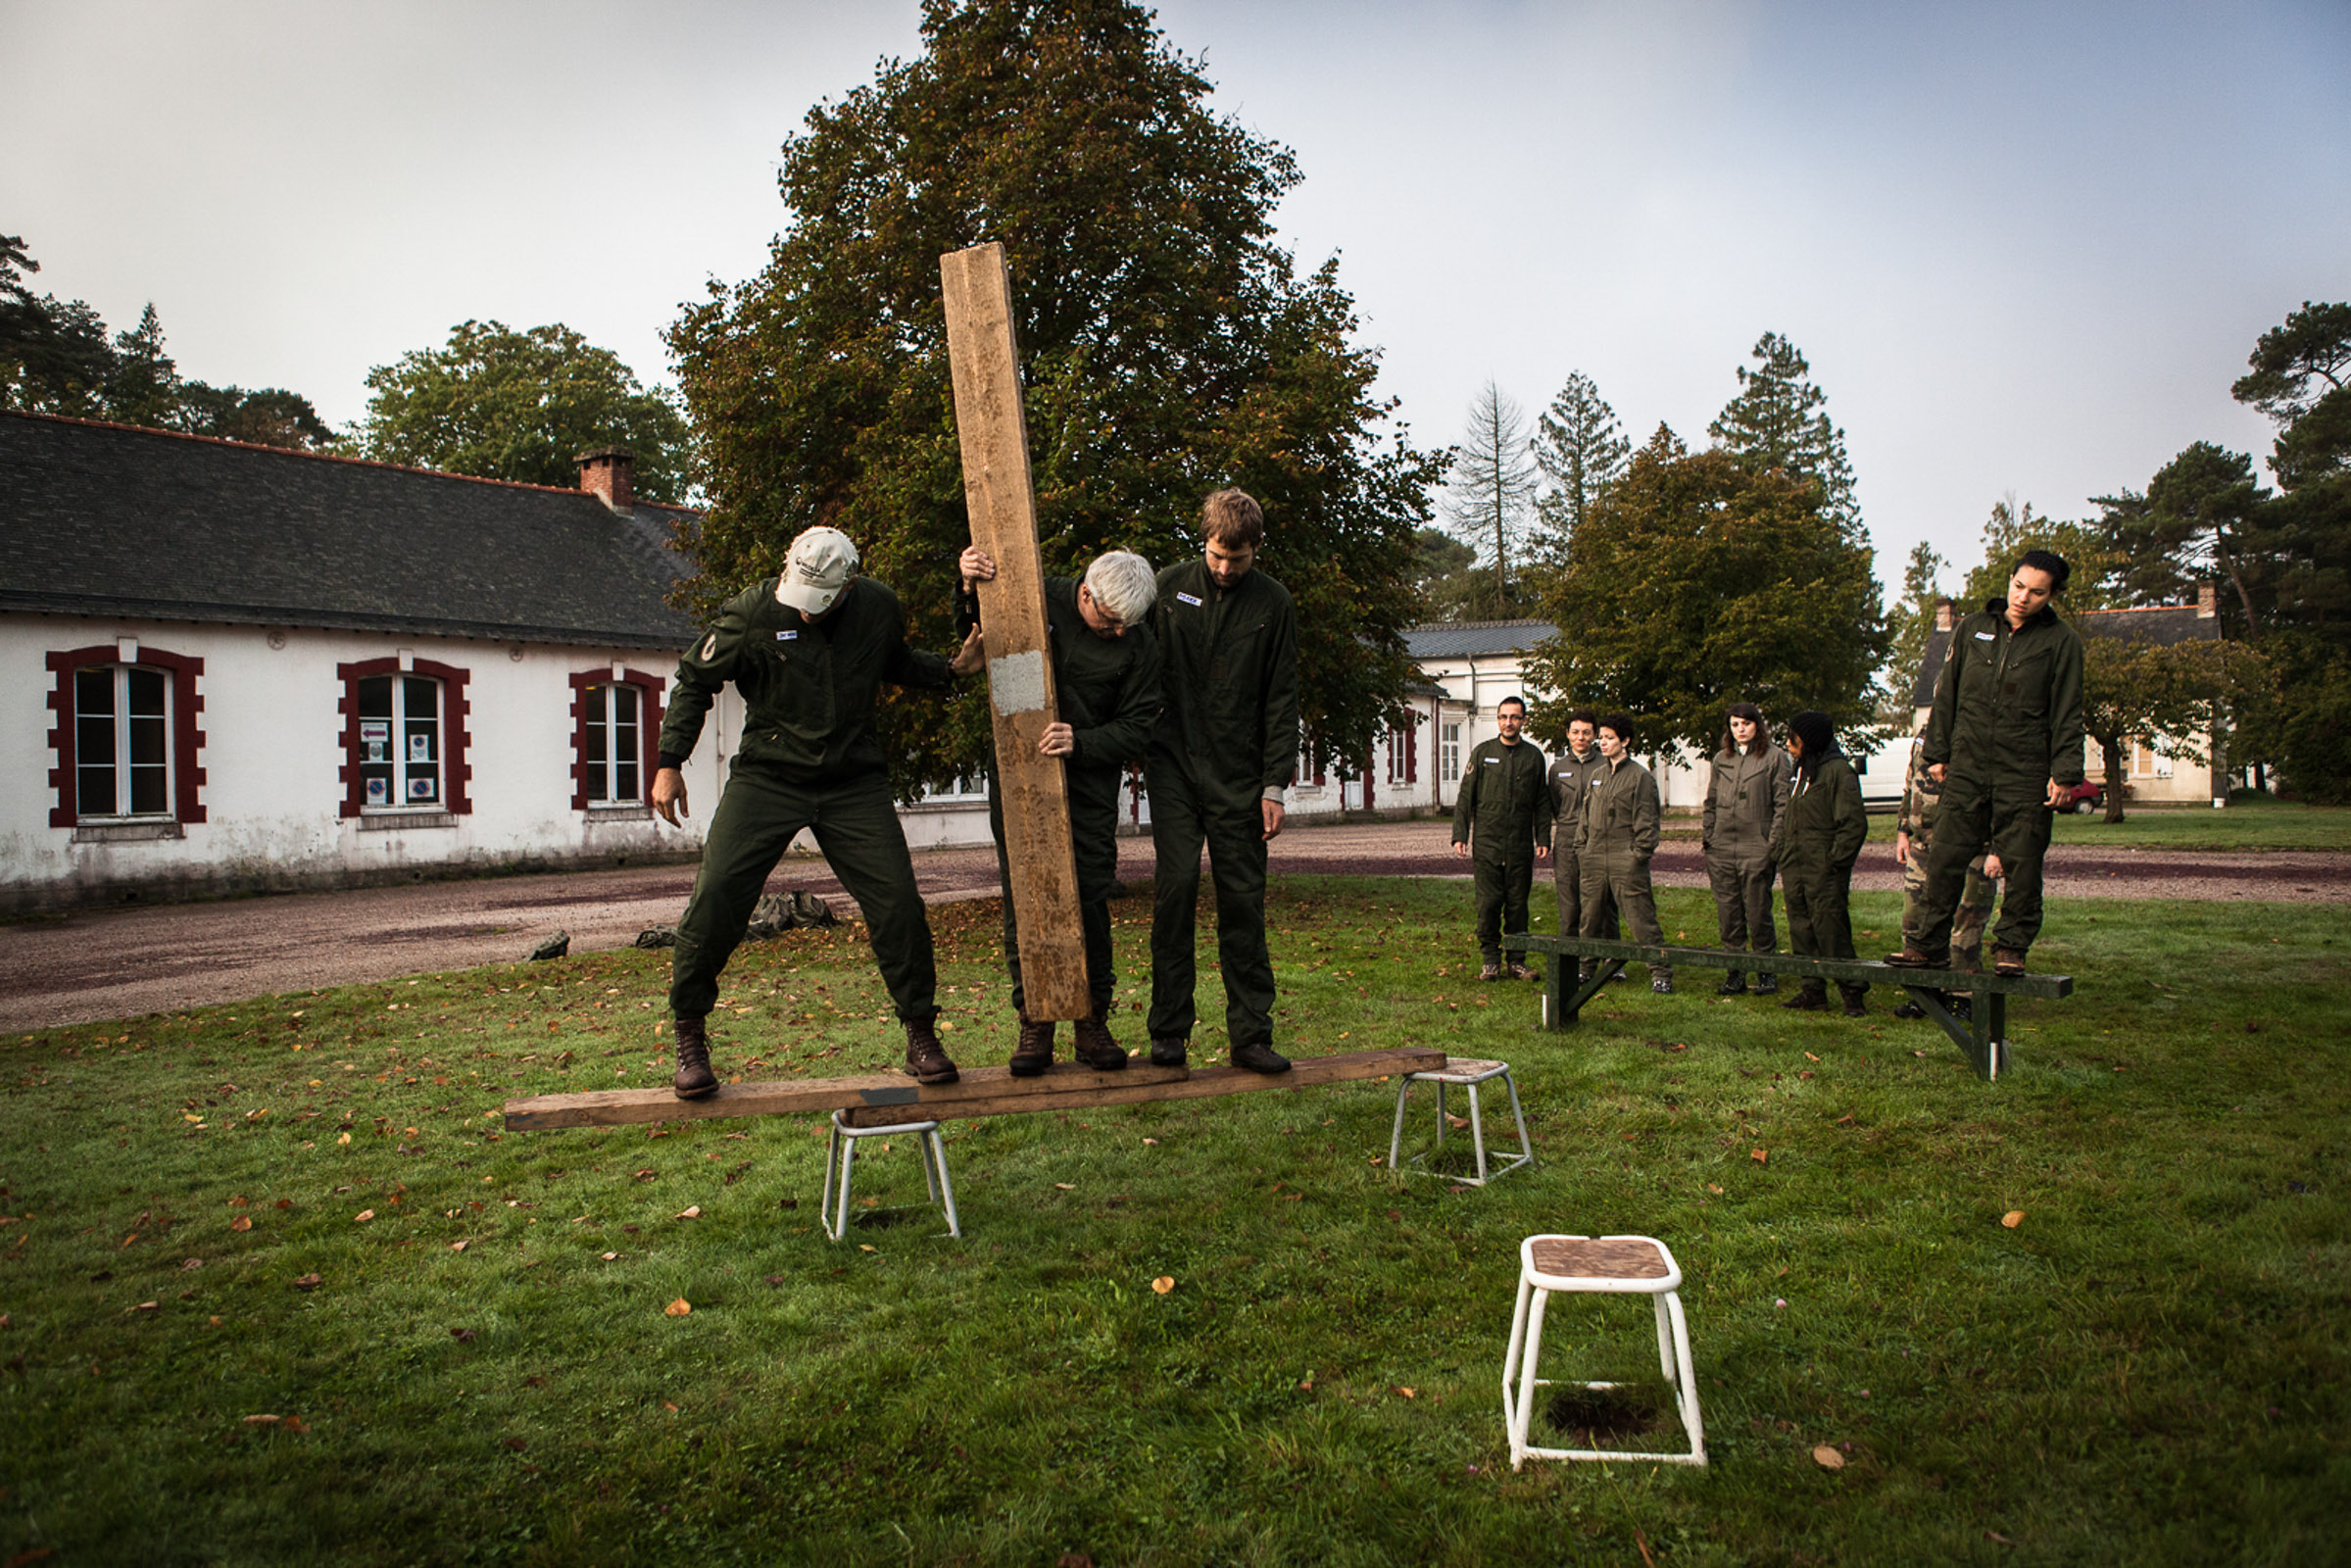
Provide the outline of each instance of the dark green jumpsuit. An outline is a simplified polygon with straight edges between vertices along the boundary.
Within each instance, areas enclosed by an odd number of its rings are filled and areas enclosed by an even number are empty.
[[[1941,790],[1921,762],[1922,741],[1912,745],[1897,830],[1910,836],[1909,857],[1903,867],[1903,932],[1906,946],[1916,947],[1923,918],[1925,891],[1935,826],[1940,811]],[[1957,909],[1950,939],[1956,967],[1973,971],[1981,968],[1983,935],[1996,903],[1996,885],[1983,876],[1984,858],[1981,855],[1969,863],[1963,896]]]
[[[1505,745],[1497,736],[1474,748],[1465,765],[1454,809],[1452,844],[1471,844],[1480,954],[1489,966],[1502,960],[1501,933],[1527,931],[1534,845],[1549,836],[1553,811],[1552,793],[1544,754],[1530,740]],[[1524,950],[1507,954],[1510,964],[1523,964]]]
[[[1849,915],[1849,893],[1852,868],[1867,835],[1868,821],[1857,774],[1841,752],[1825,756],[1809,779],[1798,769],[1787,809],[1781,815],[1770,852],[1784,888],[1791,951],[1800,956],[1850,960],[1856,957]],[[1850,1000],[1866,995],[1867,985],[1838,982],[1840,992]],[[1808,979],[1805,990],[1825,994],[1825,985]]]
[[[1188,1039],[1196,1021],[1196,912],[1202,847],[1207,848],[1214,887],[1230,1046],[1272,1045],[1275,983],[1265,936],[1266,853],[1260,801],[1294,781],[1300,741],[1295,612],[1288,590],[1261,570],[1251,570],[1229,590],[1218,590],[1202,559],[1162,569],[1151,621],[1163,656],[1163,707],[1145,764],[1156,865],[1151,1038]]]
[[[675,767],[692,754],[712,700],[730,679],[747,704],[743,737],[708,833],[696,885],[677,929],[669,1005],[677,1018],[705,1017],[715,1004],[718,976],[739,942],[768,875],[796,836],[807,828],[865,920],[885,983],[902,1021],[926,1023],[937,1014],[932,936],[887,779],[885,759],[874,731],[875,703],[882,683],[943,691],[955,680],[945,659],[907,647],[902,606],[890,588],[857,576],[820,622],[776,600],[774,580],[763,581],[727,603],[702,642],[681,660],[660,737],[661,766]]]
[[[1733,952],[1774,953],[1778,949],[1772,913],[1773,869],[1770,850],[1777,823],[1788,801],[1792,763],[1788,755],[1759,734],[1744,750],[1727,744],[1711,760],[1707,799],[1702,812],[1701,843],[1716,904],[1720,945]]]
[[[1596,745],[1579,756],[1571,749],[1552,759],[1547,775],[1553,806],[1552,865],[1561,936],[1579,936],[1582,931],[1581,862],[1577,846],[1586,795],[1594,775],[1607,766]],[[1620,933],[1614,905],[1608,903],[1600,936],[1613,941]]]
[[[1663,946],[1654,901],[1649,863],[1661,837],[1661,796],[1652,774],[1628,756],[1612,764],[1603,758],[1586,788],[1578,846],[1582,882],[1581,937],[1598,939],[1611,902],[1637,944]],[[1650,965],[1651,982],[1671,980],[1671,965]],[[1596,968],[1596,960],[1584,960],[1587,973]]]
[[[2083,780],[2082,648],[2079,636],[2047,605],[2013,631],[2000,599],[1959,623],[1940,675],[1921,756],[1925,765],[1947,764],[1915,940],[1920,953],[1946,963],[1954,919],[1970,863],[1987,848],[2001,858],[2003,885],[1994,947],[2024,953],[2036,938],[2042,919],[2042,866],[2053,820],[2046,804],[2048,784],[2075,785]]]
[[[1072,726],[1075,750],[1063,760],[1090,993],[1099,1013],[1110,1005],[1115,982],[1108,903],[1116,875],[1116,831],[1125,764],[1141,759],[1160,705],[1161,662],[1155,638],[1147,625],[1136,625],[1117,638],[1102,638],[1087,625],[1077,599],[1078,578],[1048,577],[1045,596],[1058,720]],[[1001,796],[990,788],[990,817],[1004,892],[1004,946],[1015,1010],[1025,1008]],[[979,624],[977,594],[959,595],[955,626],[960,637]]]

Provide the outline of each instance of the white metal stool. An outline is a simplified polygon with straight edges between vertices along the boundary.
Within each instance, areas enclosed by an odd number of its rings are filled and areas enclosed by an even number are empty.
[[[959,1225],[937,1121],[930,1120],[872,1127],[853,1126],[846,1122],[842,1110],[834,1111],[826,1158],[824,1189],[819,1213],[830,1240],[842,1240],[849,1220],[851,1179],[858,1141],[878,1136],[909,1135],[915,1138],[930,1201],[941,1203],[949,1226],[947,1234],[959,1240]],[[836,1171],[838,1175],[838,1203],[834,1199]]]
[[[1505,1061],[1448,1056],[1445,1068],[1408,1073],[1399,1081],[1389,1163],[1391,1170],[1400,1169],[1401,1140],[1407,1097],[1415,1081],[1437,1084],[1437,1137],[1434,1149],[1412,1157],[1415,1164],[1442,1149],[1446,1130],[1445,1086],[1464,1086],[1468,1097],[1470,1129],[1476,1160],[1477,1175],[1446,1178],[1470,1186],[1480,1186],[1532,1161],[1533,1155],[1511,1069]],[[1490,1172],[1478,1086],[1499,1077],[1507,1091],[1520,1144],[1517,1155]],[[1443,1173],[1421,1171],[1432,1176]]]
[[[1648,1237],[1540,1235],[1523,1241],[1515,1316],[1502,1378],[1502,1393],[1513,1471],[1528,1458],[1706,1464],[1699,1402],[1685,1315],[1677,1293],[1683,1273],[1665,1245]],[[1658,1349],[1662,1372],[1673,1391],[1690,1447],[1687,1453],[1549,1448],[1530,1446],[1528,1436],[1537,1390],[1552,1383],[1537,1376],[1545,1305],[1553,1293],[1648,1294],[1654,1298]],[[1595,1382],[1572,1385],[1599,1391],[1620,1385]]]

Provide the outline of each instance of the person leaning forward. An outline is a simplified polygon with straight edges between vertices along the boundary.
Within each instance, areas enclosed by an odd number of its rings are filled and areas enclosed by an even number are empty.
[[[1116,826],[1125,765],[1142,756],[1161,703],[1161,661],[1156,640],[1145,622],[1157,592],[1150,562],[1133,552],[1109,552],[1095,559],[1082,578],[1047,577],[1044,592],[1057,716],[1039,740],[1039,753],[1062,760],[1092,1013],[1073,1024],[1075,1059],[1097,1070],[1122,1070],[1129,1060],[1107,1028],[1115,982],[1108,905],[1116,878]],[[990,816],[1004,897],[1003,942],[1019,1034],[1007,1066],[1014,1076],[1041,1076],[1053,1062],[1054,1023],[1027,1016],[1001,792],[991,782]],[[977,582],[995,577],[997,567],[985,551],[970,546],[959,559],[962,587],[955,612],[958,632],[979,626]]]
[[[2071,569],[2061,556],[2035,548],[2018,558],[2006,596],[1959,622],[1938,681],[1921,757],[1942,791],[1918,928],[1886,962],[1907,967],[1947,967],[1953,924],[1970,862],[1987,849],[1983,875],[2005,884],[1993,936],[1995,973],[2020,976],[2042,920],[2042,864],[2051,834],[2052,812],[2083,778],[2082,644],[2049,602],[2064,589]]]
[[[1196,922],[1201,850],[1205,844],[1215,890],[1219,952],[1232,1063],[1249,1070],[1278,1074],[1291,1065],[1272,1046],[1275,982],[1265,937],[1266,843],[1280,832],[1299,746],[1296,620],[1289,591],[1254,565],[1264,535],[1261,509],[1241,489],[1210,494],[1203,506],[1204,558],[1161,570],[1152,621],[1164,657],[1163,708],[1146,761],[1156,870],[1152,936],[1151,1062],[1184,1066],[1196,1013]]]
[[[1603,764],[1592,776],[1585,798],[1577,847],[1582,871],[1580,936],[1597,940],[1611,899],[1636,942],[1655,948],[1663,945],[1652,890],[1649,862],[1661,838],[1661,799],[1654,777],[1629,755],[1634,720],[1618,712],[1599,719],[1596,738]],[[1671,965],[1650,964],[1651,991],[1669,995],[1673,990]],[[1598,968],[1595,960],[1585,960],[1582,972],[1588,980]]]
[[[669,1004],[675,1021],[678,1098],[706,1098],[718,1088],[710,1063],[706,1020],[716,1001],[718,977],[741,939],[767,877],[794,838],[807,828],[862,915],[887,988],[906,1034],[906,1070],[925,1084],[953,1083],[958,1074],[937,1040],[933,943],[873,723],[881,684],[942,691],[982,664],[976,635],[951,661],[907,646],[903,609],[891,589],[857,574],[857,553],[845,533],[820,525],[797,537],[780,579],[754,585],[726,604],[701,643],[681,659],[661,731],[650,805],[673,827],[689,807],[680,765],[692,753],[712,701],[733,680],[746,705],[743,737],[708,833],[695,888],[677,927]]]
[[[1736,702],[1729,707],[1723,744],[1712,760],[1701,828],[1702,847],[1716,905],[1720,942],[1731,952],[1776,953],[1776,935],[1772,914],[1774,868],[1770,858],[1773,835],[1789,797],[1792,764],[1787,754],[1770,743],[1759,707]],[[1747,989],[1742,971],[1733,969],[1719,988],[1720,996],[1739,995]],[[1771,973],[1758,974],[1755,992],[1770,995],[1778,989]]]
[[[1868,820],[1857,774],[1837,744],[1829,716],[1808,709],[1789,719],[1788,745],[1796,770],[1789,803],[1777,827],[1771,853],[1784,886],[1791,949],[1798,956],[1854,960],[1849,911],[1850,874],[1868,833]],[[1826,1006],[1826,983],[1807,977],[1797,995],[1781,1004],[1785,1007],[1813,1011]],[[1865,1016],[1867,985],[1839,981],[1846,1015]]]
[[[1478,938],[1483,963],[1480,980],[1497,980],[1503,973],[1502,932],[1522,933],[1528,929],[1528,902],[1534,858],[1547,857],[1553,806],[1545,760],[1539,748],[1523,738],[1526,710],[1522,697],[1508,696],[1496,705],[1498,736],[1474,748],[1467,760],[1456,801],[1452,831],[1453,854],[1473,860]],[[1523,949],[1507,953],[1508,974],[1517,979],[1532,978]]]
[[[1589,710],[1578,709],[1570,712],[1567,724],[1568,749],[1553,759],[1547,772],[1553,807],[1552,865],[1561,936],[1580,936],[1582,929],[1581,864],[1575,844],[1581,829],[1584,801],[1594,775],[1606,765],[1596,745],[1596,716]],[[1601,937],[1613,941],[1620,933],[1614,905],[1607,905]]]

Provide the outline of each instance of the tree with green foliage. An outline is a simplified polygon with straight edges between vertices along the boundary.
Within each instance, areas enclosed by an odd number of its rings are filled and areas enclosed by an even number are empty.
[[[372,396],[357,433],[363,456],[381,461],[514,482],[570,487],[578,482],[577,453],[615,443],[633,452],[633,491],[650,502],[683,502],[690,485],[691,435],[674,394],[660,386],[648,391],[619,358],[560,322],[517,331],[496,320],[458,323],[443,347],[411,351],[392,364],[372,368],[366,379]]]
[[[103,319],[85,301],[59,301],[53,294],[34,298],[24,277],[41,270],[21,236],[0,236],[0,408],[82,417],[109,417],[106,399],[116,361]]]
[[[1540,418],[1532,452],[1537,466],[1548,484],[1535,504],[1540,525],[1532,554],[1553,566],[1565,562],[1575,532],[1607,486],[1623,473],[1632,452],[1612,407],[1601,397],[1595,382],[1582,371],[1574,371]]]
[[[1722,449],[1692,453],[1663,425],[1592,507],[1564,569],[1546,580],[1543,607],[1562,633],[1539,645],[1529,663],[1530,681],[1561,696],[1534,715],[1540,735],[1562,740],[1568,707],[1621,708],[1641,719],[1644,742],[1678,741],[1702,757],[1712,752],[1731,701],[1754,702],[1778,719],[1809,707],[1827,712],[1842,731],[1874,731],[1874,682],[1889,644],[1869,548],[1851,541],[1826,512],[1820,486],[1780,466],[1749,466]]]
[[[169,420],[170,427],[189,433],[293,450],[324,452],[338,449],[341,440],[307,398],[281,388],[249,390],[232,385],[216,387],[199,380],[182,382],[175,410]]]
[[[1760,469],[1778,468],[1821,485],[1824,514],[1850,539],[1861,540],[1865,535],[1842,430],[1825,413],[1826,394],[1810,380],[1808,361],[1788,338],[1767,331],[1752,350],[1759,367],[1736,370],[1740,391],[1710,424],[1708,434],[1744,466]]]
[[[1901,593],[1887,618],[1889,655],[1888,673],[1880,717],[1882,726],[1894,733],[1907,733],[1913,723],[1915,684],[1935,625],[1936,609],[1942,598],[1939,585],[1941,574],[1950,564],[1927,541],[1916,542],[1906,563]]]
[[[940,298],[940,255],[988,240],[1004,243],[1009,264],[1040,539],[1047,570],[1068,574],[1107,547],[1133,547],[1162,565],[1199,552],[1200,501],[1220,485],[1241,485],[1263,504],[1269,531],[1261,562],[1297,601],[1302,710],[1312,751],[1356,762],[1401,714],[1410,670],[1399,630],[1415,620],[1416,539],[1445,462],[1377,430],[1394,407],[1372,393],[1378,356],[1352,340],[1358,321],[1332,261],[1300,277],[1274,239],[1273,204],[1300,178],[1292,152],[1211,113],[1201,65],[1169,47],[1147,10],[1126,0],[924,0],[920,56],[883,64],[874,79],[816,109],[782,150],[781,193],[791,213],[761,272],[689,307],[668,334],[705,454],[710,510],[699,533],[698,607],[777,566],[793,535],[818,521],[851,533],[869,571],[900,589],[916,642],[946,646],[956,554],[969,536]],[[942,724],[935,707],[881,715],[903,792],[964,773],[985,754],[989,720],[975,693]]]

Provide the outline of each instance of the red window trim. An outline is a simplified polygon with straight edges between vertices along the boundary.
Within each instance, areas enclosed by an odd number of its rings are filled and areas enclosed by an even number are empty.
[[[362,770],[363,754],[356,686],[361,679],[379,675],[407,673],[438,679],[443,685],[442,718],[444,741],[442,809],[453,814],[470,814],[469,702],[465,694],[470,671],[425,659],[415,659],[405,671],[396,656],[336,665],[343,690],[337,708],[344,720],[343,762],[337,773],[345,792],[339,814],[342,819],[363,815],[365,791]]]
[[[663,710],[661,699],[664,682],[661,676],[628,667],[616,678],[610,663],[597,668],[571,673],[572,756],[570,774],[573,786],[572,809],[590,809],[585,774],[586,737],[585,691],[589,686],[618,682],[638,688],[642,699],[639,727],[641,790],[649,791],[659,756],[659,737]],[[607,801],[607,807],[624,804]]]
[[[136,664],[170,669],[172,679],[172,760],[174,783],[173,819],[182,824],[201,824],[209,818],[199,793],[208,778],[200,760],[206,737],[199,721],[204,700],[195,687],[205,665],[202,657],[174,655],[140,641]],[[50,813],[50,826],[70,828],[77,825],[75,730],[73,712],[73,672],[93,665],[122,663],[118,643],[109,643],[46,655],[46,664],[53,677],[48,703],[53,717],[49,741],[58,760],[49,777],[58,799]]]

